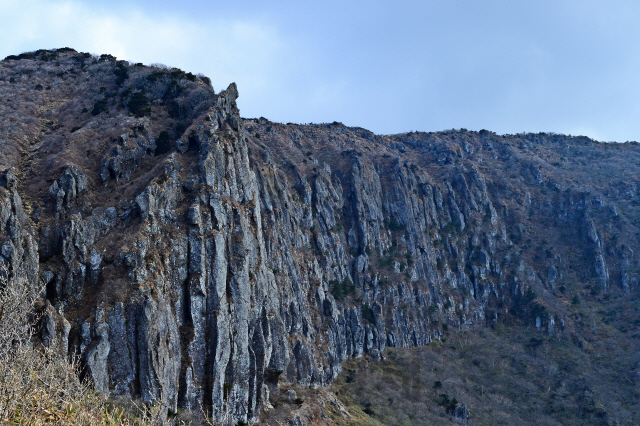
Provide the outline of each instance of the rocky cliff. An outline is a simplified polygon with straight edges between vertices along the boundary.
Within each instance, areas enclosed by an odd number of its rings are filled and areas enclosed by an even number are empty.
[[[60,49],[10,57],[0,63],[1,143],[0,232],[2,261],[9,266],[11,279],[45,287],[41,340],[62,355],[81,358],[86,376],[105,394],[138,396],[147,403],[161,403],[169,411],[203,408],[217,420],[229,415],[234,421],[254,423],[284,382],[313,387],[328,385],[340,374],[342,361],[365,354],[381,358],[386,346],[411,347],[440,339],[446,330],[493,326],[499,321],[516,322],[552,334],[574,331],[576,320],[569,308],[578,298],[597,300],[638,292],[638,169],[640,149],[636,143],[604,144],[586,138],[551,134],[497,135],[488,131],[453,131],[382,136],[340,124],[296,125],[240,118],[235,84],[216,94],[207,78],[164,67],[151,67]]]

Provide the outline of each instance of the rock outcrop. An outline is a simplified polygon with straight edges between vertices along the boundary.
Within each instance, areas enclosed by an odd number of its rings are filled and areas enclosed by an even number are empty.
[[[566,266],[573,259],[590,266],[580,277],[607,293],[617,273],[625,293],[636,290],[634,241],[616,253],[624,237],[611,244],[615,230],[607,228],[606,243],[598,230],[624,215],[624,209],[602,211],[589,193],[574,188],[548,173],[526,154],[532,145],[557,144],[576,147],[597,143],[574,138],[528,136],[508,140],[488,132],[397,135],[384,137],[340,125],[280,125],[263,119],[241,120],[236,103],[239,91],[232,83],[194,120],[166,153],[156,155],[155,123],[147,119],[123,121],[130,127],[98,151],[103,156],[89,165],[69,162],[41,193],[27,192],[26,170],[18,183],[16,168],[7,169],[0,180],[0,214],[1,258],[12,278],[44,286],[50,312],[43,322],[43,341],[68,356],[79,356],[97,390],[106,394],[140,396],[145,403],[163,404],[167,411],[204,408],[217,422],[228,416],[235,422],[255,422],[283,382],[314,387],[330,384],[341,372],[342,361],[367,354],[379,359],[387,346],[410,347],[438,340],[448,328],[468,329],[491,326],[505,316],[559,334],[568,315],[556,290],[577,273]],[[463,425],[470,414],[462,405],[451,415]],[[501,176],[508,171],[518,183],[515,187]],[[24,201],[40,209],[25,213]],[[584,249],[572,250],[574,241],[582,241]],[[558,231],[543,234],[548,226]]]

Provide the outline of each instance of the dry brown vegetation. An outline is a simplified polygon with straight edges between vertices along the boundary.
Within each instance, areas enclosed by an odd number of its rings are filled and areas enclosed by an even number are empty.
[[[552,264],[561,272],[552,286],[536,288],[514,304],[499,302],[487,308],[487,319],[498,313],[497,328],[480,330],[475,334],[450,333],[443,342],[412,350],[388,348],[383,362],[351,362],[345,367],[352,372],[339,380],[336,390],[355,415],[351,421],[335,420],[347,424],[451,424],[442,395],[466,404],[471,413],[469,424],[586,424],[637,425],[640,349],[638,287],[623,290],[620,264],[629,260],[625,270],[633,277],[640,272],[638,258],[632,254],[640,236],[639,185],[640,146],[634,142],[615,144],[550,133],[499,135],[487,131],[473,132],[462,129],[434,133],[418,132],[380,137],[339,123],[299,125],[273,123],[263,118],[245,121],[252,158],[258,166],[267,159],[277,159],[292,187],[300,175],[312,185],[324,164],[329,164],[335,177],[348,176],[357,157],[376,163],[383,187],[403,163],[432,183],[451,182],[460,169],[475,167],[486,181],[488,194],[505,226],[496,237],[499,263],[503,274],[501,282],[515,278],[521,261],[538,271],[543,279]],[[597,280],[584,234],[584,216],[598,223],[598,235],[606,249],[611,277],[606,291]],[[403,281],[402,273],[393,272],[393,261],[406,262],[401,236],[405,231],[388,222],[385,227],[397,234],[398,248],[384,252],[370,251],[371,267],[390,283]],[[467,241],[467,233],[445,227],[432,236],[435,249],[442,250],[447,241]],[[536,317],[556,316],[556,334],[548,335],[535,328]],[[457,262],[443,255],[436,266],[440,272]],[[468,229],[486,229],[487,224],[480,220],[467,223]],[[454,305],[462,300],[461,294],[449,293]],[[438,380],[443,388],[433,388]]]
[[[216,97],[208,78],[158,64],[147,66],[120,61],[110,55],[94,55],[65,48],[49,51],[44,50],[8,57],[0,63],[0,116],[4,117],[0,138],[0,169],[15,167],[19,174],[18,179],[29,199],[40,200],[53,180],[58,178],[65,165],[74,164],[88,177],[92,188],[101,184],[98,174],[100,163],[113,146],[117,136],[130,131],[132,126],[141,119],[146,121],[154,138],[159,139],[162,132],[166,132],[163,140],[171,142],[179,138],[197,117],[207,110]],[[130,180],[141,182],[140,177],[153,168],[158,161],[146,161]],[[115,192],[105,199],[116,200],[127,187],[121,185],[107,192]],[[105,194],[90,200],[96,206],[102,205]],[[159,147],[154,154],[165,155],[168,150]]]
[[[444,338],[425,347],[408,349],[388,348],[383,361],[373,361],[366,358],[345,363],[345,373],[332,388],[351,411],[369,413],[370,424],[401,425],[444,425],[455,424],[449,408],[455,403],[465,404],[470,412],[469,425],[638,425],[638,390],[632,364],[618,364],[605,355],[630,350],[610,330],[600,329],[601,336],[586,343],[574,334],[549,336],[534,329],[511,326],[500,326],[496,329],[484,329],[472,332],[451,332]]]
[[[104,398],[92,391],[87,384],[80,382],[78,365],[58,356],[39,342],[33,340],[35,323],[34,308],[38,293],[33,285],[15,279],[7,280],[6,271],[2,269],[0,283],[0,375],[0,423],[32,425],[46,424],[71,425],[126,425],[131,423],[123,415],[123,410],[108,410]]]
[[[526,302],[510,306],[493,299],[486,313],[501,313],[495,328],[470,333],[450,331],[443,340],[424,348],[387,350],[384,361],[351,361],[334,389],[349,407],[353,417],[347,420],[337,412],[332,420],[338,424],[450,424],[453,399],[469,407],[472,424],[640,424],[638,413],[640,350],[638,288],[627,294],[622,293],[619,263],[639,241],[640,148],[636,143],[604,144],[581,137],[547,134],[496,135],[490,132],[451,131],[380,136],[338,123],[311,125],[286,125],[255,118],[244,123],[253,166],[276,163],[282,177],[293,189],[301,176],[312,184],[325,164],[331,167],[335,181],[342,180],[346,194],[352,165],[359,156],[376,163],[383,191],[388,190],[397,168],[405,165],[432,184],[450,181],[460,168],[473,167],[485,177],[488,193],[505,225],[495,243],[505,282],[515,277],[521,260],[543,274],[553,264],[562,272],[554,286],[527,295]],[[186,170],[196,167],[197,157],[160,148],[145,158],[129,180],[103,186],[97,174],[101,162],[120,134],[128,132],[137,120],[146,120],[155,139],[171,142],[183,135],[216,97],[206,79],[160,65],[148,67],[122,62],[108,55],[98,56],[61,49],[11,57],[0,63],[0,115],[4,121],[0,135],[0,169],[16,167],[24,204],[32,211],[48,200],[47,188],[67,164],[75,164],[89,178],[89,207],[116,206],[140,193],[153,179],[160,179],[167,155],[176,155]],[[37,294],[22,283],[13,282],[3,291],[0,303],[7,308],[0,319],[0,329],[9,331],[0,339],[0,417],[28,424],[40,419],[61,424],[145,422],[135,407],[112,408],[78,381],[75,368],[31,340],[35,318],[25,321]],[[576,205],[593,206],[588,212],[599,224],[598,232],[611,260],[611,290],[605,292],[598,285],[585,250],[582,221],[569,222],[567,211]],[[388,285],[405,280],[403,264],[409,264],[400,223],[384,223],[399,243],[385,252],[371,250],[372,266]],[[441,255],[437,268],[441,272],[457,261],[446,257],[444,243],[466,239],[466,235],[446,226],[431,237]],[[537,314],[562,316],[564,332],[546,336],[533,327]],[[94,288],[87,298],[113,300],[127,296],[124,278],[111,288]],[[138,229],[97,244],[111,258],[131,241]],[[640,273],[640,264],[631,251],[627,272],[633,276]],[[336,282],[340,297],[351,291],[349,282]],[[315,392],[300,389],[299,396],[310,404]],[[456,304],[468,296],[452,292],[446,296]],[[334,231],[343,237],[348,224],[339,223]],[[488,226],[480,220],[466,225],[479,230]],[[117,277],[124,272],[109,267],[106,272]],[[394,271],[394,261],[400,263],[400,272]],[[445,318],[438,317],[445,332]]]
[[[80,379],[81,373],[78,363],[60,356],[39,339],[37,307],[43,304],[37,287],[17,279],[7,279],[7,271],[0,265],[0,352],[0,424],[25,425],[73,425],[134,426],[174,424],[178,425],[195,424],[195,418],[188,413],[171,419],[163,419],[160,415],[162,411],[159,406],[146,406],[128,399],[109,400],[94,391],[90,384]]]

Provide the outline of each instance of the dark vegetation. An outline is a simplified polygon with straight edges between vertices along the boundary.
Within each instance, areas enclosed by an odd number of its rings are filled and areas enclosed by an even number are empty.
[[[172,142],[168,131],[164,130],[160,132],[160,133],[156,141],[157,148],[156,150],[156,154],[163,154],[170,151]]]
[[[354,293],[355,291],[355,286],[353,282],[348,278],[346,278],[341,282],[337,280],[333,280],[329,281],[329,285],[331,290],[331,293],[337,301],[342,301],[346,297]]]
[[[151,114],[151,109],[150,104],[145,92],[144,91],[140,91],[131,95],[127,104],[129,111],[137,117],[141,117]]]

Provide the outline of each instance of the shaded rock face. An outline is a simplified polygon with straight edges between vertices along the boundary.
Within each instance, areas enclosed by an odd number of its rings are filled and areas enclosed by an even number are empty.
[[[131,132],[120,135],[109,156],[104,159],[100,166],[100,179],[105,182],[112,178],[116,180],[116,182],[120,179],[129,179],[132,172],[137,170],[145,154],[152,154],[156,149],[155,140],[151,134],[149,129],[144,121],[139,121],[133,128]]]
[[[36,220],[26,215],[13,168],[5,171],[0,181],[0,235],[4,236],[0,255],[12,278],[45,285],[49,309],[43,324],[43,341],[69,356],[79,356],[97,391],[107,394],[140,396],[146,403],[161,403],[169,410],[206,408],[217,422],[229,413],[234,422],[254,422],[280,381],[306,386],[325,386],[340,374],[342,361],[365,354],[380,358],[386,346],[411,347],[439,339],[447,327],[470,328],[492,325],[506,315],[555,333],[562,332],[567,312],[553,303],[560,280],[570,274],[561,242],[539,259],[522,255],[522,242],[535,233],[536,217],[543,226],[552,219],[573,238],[584,243],[581,260],[590,266],[586,275],[608,292],[615,267],[625,293],[637,288],[631,246],[619,256],[608,248],[598,229],[607,220],[590,218],[599,208],[584,194],[556,191],[551,199],[540,195],[540,186],[552,187],[551,179],[533,165],[523,165],[520,170],[526,190],[511,189],[478,159],[507,162],[514,155],[509,142],[491,142],[448,135],[442,137],[398,135],[391,142],[366,131],[337,125],[283,126],[261,120],[241,120],[236,103],[238,91],[233,83],[164,156],[154,157],[155,141],[147,121],[137,121],[106,150],[98,168],[88,175],[70,163],[51,184],[43,199],[44,213]],[[87,201],[91,194],[127,186],[145,162],[152,162],[156,175],[131,197],[110,204]],[[465,425],[469,414],[464,406],[455,408],[454,419]]]
[[[38,244],[33,231],[29,226],[29,219],[25,213],[21,198],[17,191],[14,170],[10,168],[3,173],[2,180],[5,186],[0,188],[0,235],[4,235],[4,240],[0,249],[0,260],[9,274],[9,278],[31,283],[35,286],[39,279]]]

